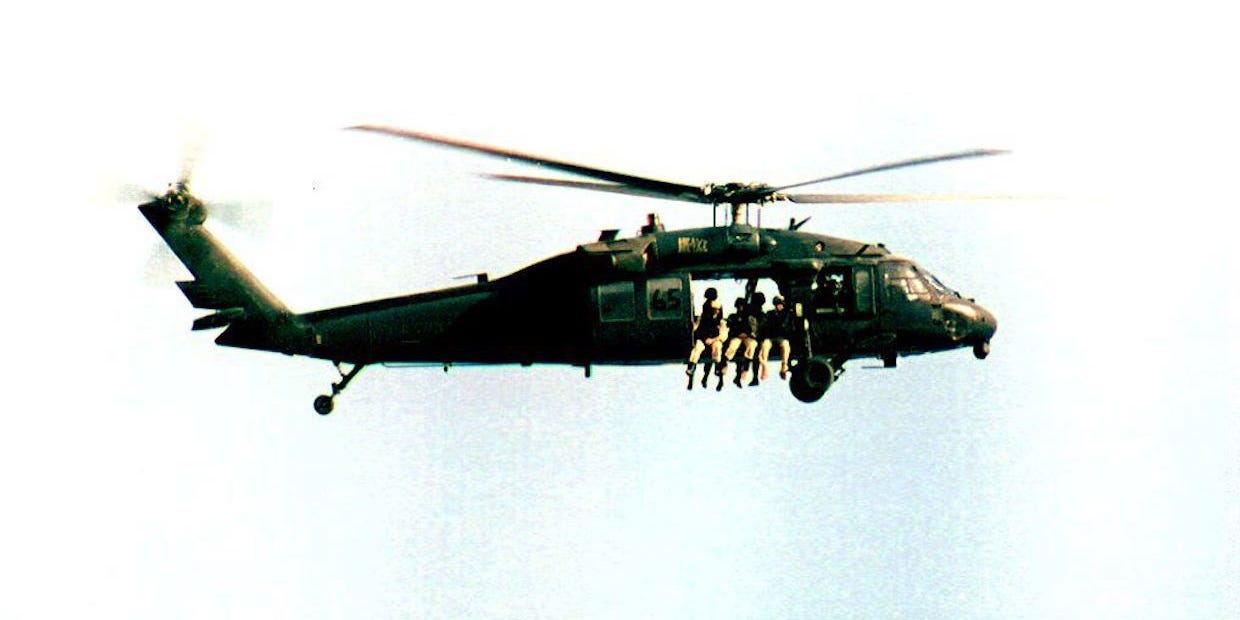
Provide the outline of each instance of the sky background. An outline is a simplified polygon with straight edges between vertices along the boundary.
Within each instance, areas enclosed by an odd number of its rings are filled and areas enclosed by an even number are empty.
[[[5,88],[0,151],[9,226],[0,254],[9,293],[2,307],[9,392],[0,441],[0,617],[270,617],[1217,618],[1240,617],[1240,412],[1234,207],[1235,129],[1229,21],[1202,2],[1118,10],[1110,3],[879,2],[860,5],[638,2],[610,6],[547,2],[426,8],[360,2],[294,10],[280,3],[127,3],[18,9],[0,28]],[[705,225],[710,213],[688,204],[486,182],[476,172],[530,172],[488,159],[340,129],[358,123],[387,123],[679,182],[791,182],[906,157],[977,147],[1012,148],[1012,155],[857,178],[822,191],[955,191],[1056,197],[997,203],[771,208],[768,226],[812,214],[806,230],[889,245],[995,312],[1000,322],[991,357],[980,363],[966,350],[903,360],[894,372],[853,365],[822,402],[806,407],[776,384],[753,390],[685,393],[679,367],[596,368],[592,380],[566,368],[367,369],[322,419],[310,403],[336,376],[328,363],[218,347],[188,326],[197,315],[171,283],[179,277],[131,200],[134,186],[160,191],[195,153],[194,192],[206,200],[252,206],[242,227],[211,227],[288,306],[301,311],[449,285],[454,276],[485,271],[497,276],[595,238],[603,227],[633,232],[656,209],[669,228]]]

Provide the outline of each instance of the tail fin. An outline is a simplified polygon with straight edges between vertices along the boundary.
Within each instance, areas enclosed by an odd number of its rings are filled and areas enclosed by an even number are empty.
[[[206,218],[206,206],[181,186],[147,203],[138,208],[193,276],[193,280],[177,282],[180,289],[194,307],[216,311],[193,321],[193,330],[227,328],[215,341],[220,345],[294,353],[300,348],[298,335],[287,307],[269,291],[202,225]]]

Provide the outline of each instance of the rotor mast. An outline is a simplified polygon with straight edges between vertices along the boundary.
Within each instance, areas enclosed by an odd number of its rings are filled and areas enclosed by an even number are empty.
[[[725,205],[727,206],[730,219],[724,221],[724,225],[748,224],[750,203],[734,202],[717,202],[712,205],[712,226],[719,227],[718,214],[719,208]]]

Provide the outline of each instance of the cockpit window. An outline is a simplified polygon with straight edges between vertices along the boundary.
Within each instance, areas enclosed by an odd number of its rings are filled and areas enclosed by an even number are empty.
[[[953,296],[952,292],[932,275],[927,272],[920,271],[914,264],[906,262],[888,262],[882,264],[882,274],[886,286],[897,289],[910,301],[919,300],[930,300],[942,296]]]
[[[930,287],[938,296],[947,297],[958,297],[959,295],[954,291],[945,285],[932,274],[925,272],[921,272]]]
[[[916,279],[918,274],[916,269],[911,263],[899,262],[889,262],[883,264],[883,271],[886,276],[891,279]]]

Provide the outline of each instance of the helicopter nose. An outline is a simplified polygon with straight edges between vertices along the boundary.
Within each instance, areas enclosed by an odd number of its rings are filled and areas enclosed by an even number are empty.
[[[973,331],[975,339],[979,341],[989,341],[993,336],[997,330],[997,319],[993,313],[980,306],[976,306],[977,313],[977,317],[974,321]]]
[[[972,328],[973,352],[978,359],[985,359],[990,353],[990,341],[997,330],[997,319],[994,314],[979,305],[974,304],[976,312],[976,317],[973,322]]]
[[[976,357],[983,360],[989,353],[989,343],[997,329],[997,321],[994,314],[971,300],[959,300],[942,305],[945,316],[951,317],[944,325],[955,346],[972,345]]]

